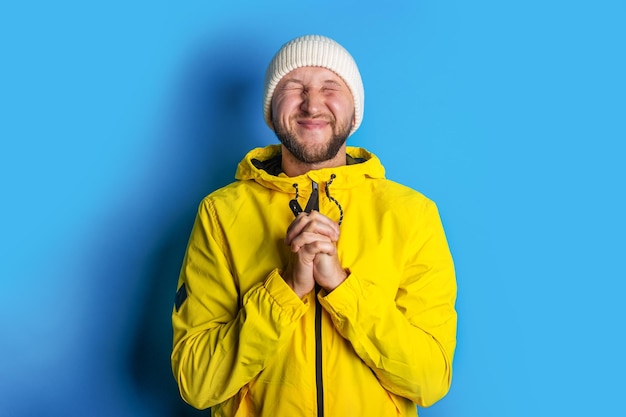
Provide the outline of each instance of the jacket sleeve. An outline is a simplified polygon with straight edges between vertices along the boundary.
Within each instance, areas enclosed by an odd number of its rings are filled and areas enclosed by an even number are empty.
[[[231,269],[223,234],[210,200],[205,199],[201,205],[193,227],[179,278],[177,304],[172,313],[173,334],[172,369],[183,399],[196,408],[203,409],[223,402],[236,394],[264,368],[266,363],[289,338],[298,320],[307,309],[307,305],[293,293],[279,275],[278,270],[271,271],[265,280],[252,287],[240,300],[239,289]]]
[[[338,287],[329,294],[320,294],[320,303],[331,315],[334,325],[343,337],[350,341],[359,357],[373,370],[383,387],[393,393],[409,399],[421,406],[429,406],[443,397],[449,390],[452,374],[452,361],[456,343],[456,328],[457,318],[454,306],[456,298],[456,283],[453,263],[436,206],[429,200],[417,221],[414,234],[405,245],[403,272],[395,299],[385,299],[375,286],[353,273]],[[392,279],[389,277],[376,277],[376,279]]]

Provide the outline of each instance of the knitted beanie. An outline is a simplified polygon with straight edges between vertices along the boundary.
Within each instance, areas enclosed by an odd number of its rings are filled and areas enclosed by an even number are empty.
[[[267,124],[273,131],[273,125],[271,115],[271,102],[276,87],[280,80],[291,71],[301,67],[312,66],[325,68],[334,72],[342,78],[352,93],[355,113],[355,123],[349,135],[355,132],[360,125],[362,120],[364,107],[364,90],[362,80],[356,63],[346,49],[330,38],[318,35],[306,35],[294,39],[283,45],[273,58],[269,65],[265,76],[263,96],[264,100],[263,104],[264,116]]]

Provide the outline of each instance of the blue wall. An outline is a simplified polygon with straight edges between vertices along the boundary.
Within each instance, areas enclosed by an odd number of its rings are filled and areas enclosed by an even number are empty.
[[[170,312],[179,267],[198,202],[205,194],[231,180],[237,162],[249,148],[277,142],[262,120],[260,96],[263,72],[273,53],[286,40],[305,33],[327,34],[345,45],[359,62],[366,87],[365,120],[349,144],[367,147],[381,157],[390,178],[416,188],[438,203],[456,262],[459,288],[459,333],[453,385],[448,397],[419,415],[434,417],[489,417],[616,415],[624,385],[624,273],[626,96],[625,26],[626,8],[623,1],[405,1],[395,2],[329,1],[216,2],[190,1],[85,2],[63,0],[3,3],[0,7],[0,179],[2,186],[1,217],[0,416],[200,416],[180,401],[169,367]]]

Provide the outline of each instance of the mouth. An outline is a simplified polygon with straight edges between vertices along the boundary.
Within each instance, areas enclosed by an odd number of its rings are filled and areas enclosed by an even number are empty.
[[[309,130],[313,130],[322,129],[330,125],[330,121],[323,119],[310,119],[306,118],[308,119],[300,119],[296,121],[298,125],[304,128]]]

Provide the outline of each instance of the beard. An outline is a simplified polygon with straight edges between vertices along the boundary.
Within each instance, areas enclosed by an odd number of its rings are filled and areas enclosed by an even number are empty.
[[[330,121],[332,134],[329,140],[324,144],[316,146],[309,146],[299,141],[296,133],[287,126],[284,126],[274,120],[275,133],[281,143],[298,161],[309,164],[321,163],[333,159],[345,143],[350,133],[352,127],[349,122],[344,125],[340,125],[337,130],[335,120]]]

